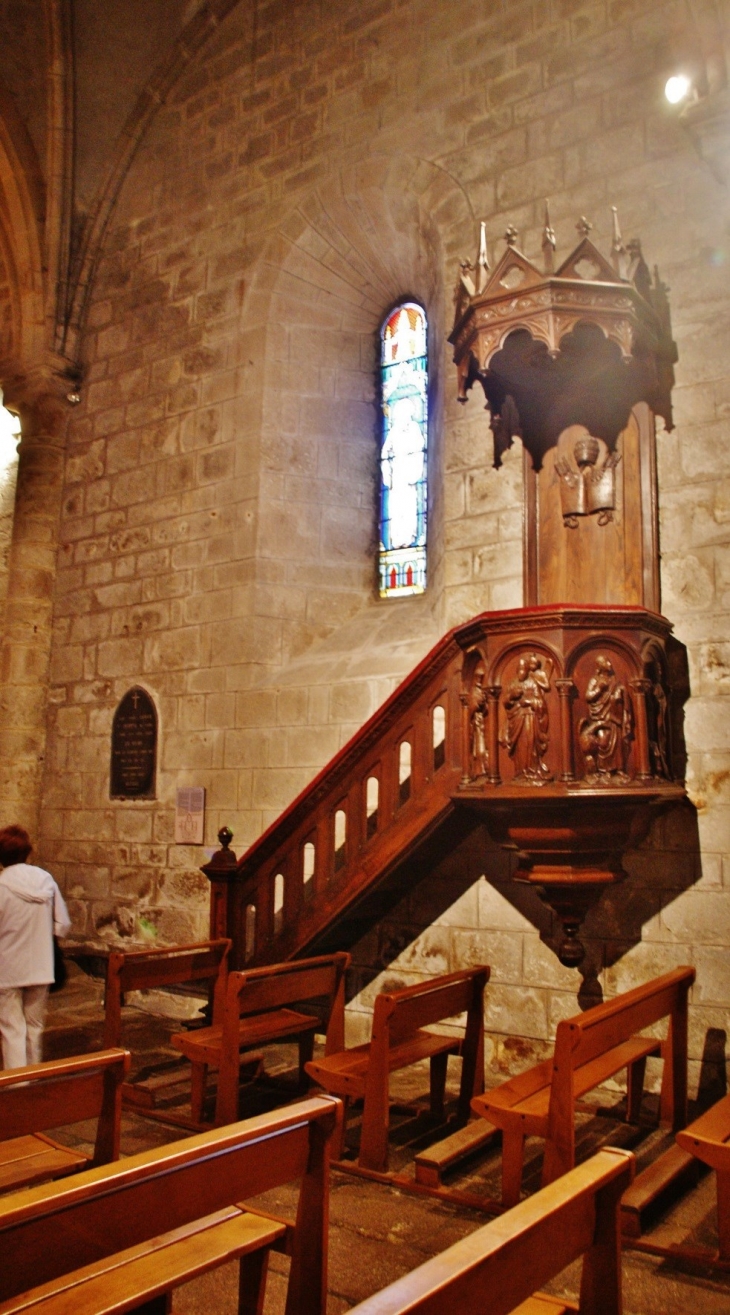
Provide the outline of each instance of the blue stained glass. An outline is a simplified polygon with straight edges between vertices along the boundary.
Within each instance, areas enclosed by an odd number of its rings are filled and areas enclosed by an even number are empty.
[[[428,381],[427,372],[427,326],[424,310],[414,303],[402,303],[388,317],[381,330],[381,394],[383,417],[381,461],[380,554],[380,594],[384,597],[404,596],[424,592],[426,585]]]

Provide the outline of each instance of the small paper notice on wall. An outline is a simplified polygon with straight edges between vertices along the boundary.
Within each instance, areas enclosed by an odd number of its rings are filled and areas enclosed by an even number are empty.
[[[205,793],[204,787],[184,787],[176,790],[175,842],[181,844],[203,844],[204,836]]]

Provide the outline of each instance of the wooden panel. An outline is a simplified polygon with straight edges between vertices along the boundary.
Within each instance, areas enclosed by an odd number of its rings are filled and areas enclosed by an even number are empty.
[[[72,1057],[18,1070],[8,1070],[0,1074],[0,1137],[4,1140],[95,1117],[101,1113],[107,1091],[107,1080],[120,1085],[129,1068],[130,1058],[128,1052],[117,1048],[79,1057]]]
[[[314,967],[295,964],[287,965],[285,970],[269,973],[265,969],[260,976],[235,973],[229,976],[229,992],[238,992],[242,1013],[257,1013],[296,1001],[331,996],[336,986],[337,970],[330,959],[327,964]]]
[[[391,993],[377,998],[375,1007],[378,1008],[378,1000],[386,1001],[394,1008],[389,1020],[391,1043],[397,1043],[413,1033],[414,1029],[449,1018],[455,1018],[468,1009],[474,1000],[475,990],[474,978],[470,977],[449,983],[448,978],[440,978],[432,984],[428,983],[414,989],[412,994]],[[485,980],[489,970],[485,970]]]
[[[570,1032],[574,1066],[580,1066],[601,1053],[610,1046],[625,1040],[671,1013],[694,980],[696,970],[685,966],[594,1008],[575,1018],[559,1023],[557,1031]]]
[[[577,516],[574,528],[564,525],[561,498],[561,481],[555,463],[567,463],[575,475],[577,471],[574,454],[575,443],[588,432],[580,425],[572,425],[562,432],[557,446],[546,453],[543,468],[536,478],[536,535],[537,597],[533,601],[542,605],[556,602],[651,605],[653,600],[645,597],[644,568],[644,521],[647,511],[651,517],[651,498],[647,508],[641,481],[653,478],[642,451],[650,437],[646,420],[641,435],[639,420],[633,413],[627,427],[619,437],[616,449],[621,458],[615,469],[615,508],[609,523],[599,524],[599,514]],[[603,463],[608,450],[601,440],[598,466]]]

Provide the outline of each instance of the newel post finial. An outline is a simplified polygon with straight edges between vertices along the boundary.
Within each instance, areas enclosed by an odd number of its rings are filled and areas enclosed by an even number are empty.
[[[229,827],[223,826],[218,833],[221,848],[215,852],[209,862],[201,866],[201,870],[208,878],[211,884],[210,901],[210,939],[233,935],[234,928],[233,893],[236,885],[232,880],[237,874],[237,855],[229,848],[234,835]]]

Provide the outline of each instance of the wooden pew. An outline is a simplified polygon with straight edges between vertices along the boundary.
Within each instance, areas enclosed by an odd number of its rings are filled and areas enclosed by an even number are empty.
[[[722,1261],[730,1261],[730,1096],[725,1096],[685,1129],[677,1133],[676,1140],[680,1148],[716,1171],[719,1256]]]
[[[168,1309],[171,1290],[221,1263],[241,1257],[239,1315],[260,1315],[268,1249],[274,1244],[291,1256],[286,1315],[325,1315],[327,1275],[329,1141],[341,1112],[338,1101],[319,1096],[235,1125],[197,1135],[54,1184],[36,1187],[0,1201],[0,1312],[51,1315],[92,1315],[138,1309],[161,1314]],[[295,1225],[237,1203],[296,1179],[301,1180]]]
[[[345,972],[351,960],[347,952],[229,974],[224,1006],[211,1026],[191,1033],[179,1033],[172,1036],[171,1043],[190,1060],[192,1067],[192,1111],[194,1119],[201,1121],[208,1067],[219,1068],[215,1126],[235,1121],[238,1117],[239,1077],[242,1052],[277,1042],[296,1039],[299,1045],[300,1087],[305,1081],[305,1066],[312,1056],[315,1032],[326,1033],[325,1054],[341,1048],[344,1043],[344,1000]],[[318,999],[322,1002],[319,1013],[314,1003]]]
[[[121,1011],[126,993],[134,990],[163,989],[168,986],[200,982],[212,983],[213,1022],[222,1016],[227,978],[227,967],[231,941],[225,937],[217,940],[157,949],[124,952],[112,951],[108,957],[105,998],[104,1046],[119,1046],[122,1033]],[[126,1083],[123,1092],[124,1101],[151,1110],[155,1105],[155,1092],[142,1083]],[[199,1124],[200,1117],[193,1119]]]
[[[346,1105],[353,1098],[364,1097],[359,1163],[362,1168],[383,1172],[387,1169],[389,1107],[388,1074],[429,1058],[431,1111],[442,1118],[447,1064],[449,1054],[463,1056],[458,1115],[466,1123],[471,1096],[484,1090],[483,1025],[483,994],[491,970],[484,965],[393,992],[381,993],[375,1000],[371,1042],[306,1063],[307,1072],[326,1090],[341,1097]],[[423,1030],[426,1026],[458,1015],[468,1013],[464,1040]]]
[[[0,1072],[0,1191],[6,1191],[65,1176],[92,1165],[102,1165],[119,1157],[119,1148],[122,1083],[131,1063],[129,1053],[120,1049],[111,1049],[89,1055],[67,1058]],[[46,1130],[93,1118],[98,1120],[93,1157],[58,1143],[46,1135]]]
[[[349,1315],[450,1315],[454,1309],[486,1315],[557,1315],[580,1310],[580,1315],[622,1315],[619,1199],[633,1177],[634,1157],[629,1151],[605,1149],[561,1178],[352,1309]],[[579,1305],[535,1291],[582,1255],[583,1261]]]
[[[575,1101],[623,1069],[628,1069],[627,1120],[638,1119],[647,1057],[661,1054],[664,1060],[661,1093],[661,1120],[676,1131],[685,1126],[687,1111],[687,995],[696,976],[693,967],[681,967],[557,1025],[554,1056],[471,1101],[473,1110],[503,1131],[502,1204],[515,1206],[520,1196],[525,1137],[535,1135],[546,1138],[542,1180],[544,1186],[572,1168],[575,1162]],[[668,1015],[670,1020],[666,1041],[636,1033],[656,1023]]]
[[[121,1010],[126,993],[133,990],[163,989],[167,986],[202,981],[214,981],[213,1014],[222,1009],[227,977],[227,961],[232,942],[225,937],[218,940],[147,950],[110,953],[107,968],[105,1000],[105,1046],[116,1046],[120,1044],[122,1027]]]

